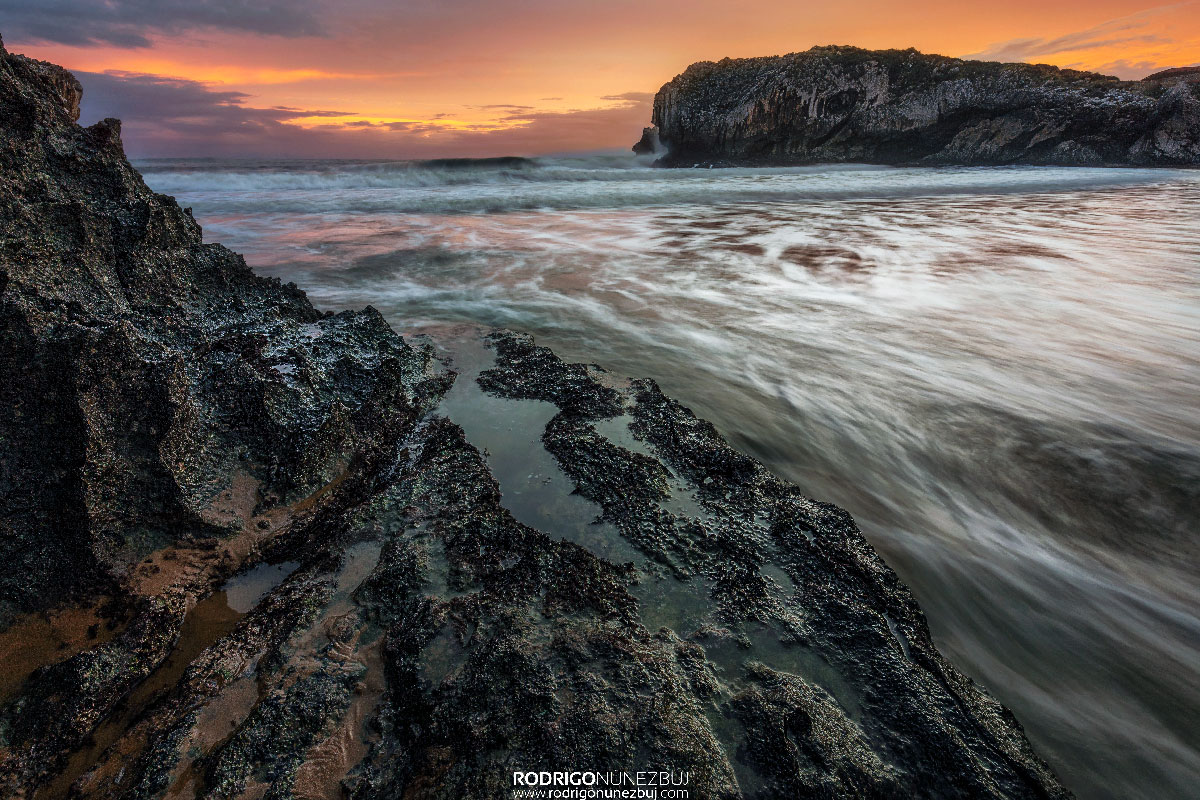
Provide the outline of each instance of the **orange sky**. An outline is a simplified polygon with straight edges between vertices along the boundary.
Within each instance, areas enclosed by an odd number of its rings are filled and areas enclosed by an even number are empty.
[[[798,51],[817,44],[851,44],[869,48],[908,47],[948,55],[1043,62],[1136,78],[1165,67],[1200,63],[1200,3],[1166,5],[1113,0],[971,4],[938,0],[897,3],[651,1],[483,0],[307,0],[266,2],[267,12],[251,18],[237,0],[209,0],[221,13],[198,15],[181,0],[163,0],[161,11],[148,18],[145,3],[116,0],[100,11],[92,0],[43,0],[51,8],[32,12],[22,0],[0,0],[0,33],[9,49],[62,64],[80,73],[88,95],[84,114],[123,116],[127,146],[134,154],[251,154],[410,157],[536,153],[629,146],[649,119],[648,96],[692,61]]]

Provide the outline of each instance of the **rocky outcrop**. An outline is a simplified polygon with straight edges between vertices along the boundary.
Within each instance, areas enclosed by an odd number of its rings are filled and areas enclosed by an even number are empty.
[[[474,373],[460,359],[456,373],[392,331],[375,311],[321,314],[298,289],[255,276],[235,253],[204,241],[188,210],[148,189],[123,156],[117,122],[77,127],[78,88],[67,72],[0,50],[0,551],[3,556],[0,699],[0,795],[15,797],[495,798],[508,795],[517,772],[595,771],[611,782],[664,771],[694,797],[1064,797],[1067,793],[1030,748],[1013,716],[940,657],[914,600],[840,509],[813,501],[726,445],[716,431],[647,381],[623,381],[594,366],[568,364],[519,334],[494,332]],[[516,450],[498,461],[490,436]]]
[[[252,474],[261,495],[284,501],[311,493],[376,444],[380,421],[396,413],[420,415],[427,356],[416,353],[373,311],[333,316],[316,311],[296,288],[255,276],[240,257],[218,245],[205,244],[190,211],[149,190],[123,156],[119,123],[109,119],[85,129],[77,125],[79,84],[61,67],[7,55],[0,76],[0,247],[0,300],[3,427],[0,442],[0,511],[4,532],[0,553],[10,568],[0,578],[0,610],[11,613],[90,591],[112,589],[128,564],[161,546],[225,533],[226,521],[212,503],[234,473]]]
[[[654,101],[652,123],[634,149],[638,153],[654,153],[657,144],[668,151],[657,163],[667,166],[787,165],[826,162],[857,162],[904,165],[994,164],[1179,166],[1200,164],[1200,86],[1187,80],[1186,70],[1168,71],[1142,82],[1125,82],[1108,76],[1041,65],[982,62],[922,54],[912,49],[877,51],[832,46],[776,57],[737,59],[695,63],[659,90]]]
[[[1149,75],[1142,79],[1142,83],[1165,86],[1172,86],[1181,82],[1187,84],[1194,84],[1200,82],[1200,66],[1191,66],[1167,69]]]

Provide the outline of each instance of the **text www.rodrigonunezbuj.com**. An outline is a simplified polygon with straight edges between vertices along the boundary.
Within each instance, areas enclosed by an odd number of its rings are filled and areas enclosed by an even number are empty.
[[[512,774],[512,799],[518,800],[690,800],[689,773],[657,770],[635,772],[553,771],[519,771]]]

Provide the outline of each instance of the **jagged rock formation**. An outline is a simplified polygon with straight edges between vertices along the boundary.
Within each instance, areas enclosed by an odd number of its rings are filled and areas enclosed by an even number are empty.
[[[519,334],[493,333],[494,362],[456,379],[431,354],[396,335],[375,311],[322,315],[296,288],[254,276],[237,254],[207,243],[186,209],[148,189],[122,155],[117,121],[77,127],[78,85],[68,72],[0,50],[0,502],[1,604],[0,795],[39,798],[359,798],[508,796],[515,770],[671,771],[695,797],[1063,797],[1068,794],[1031,750],[1014,718],[939,656],[915,601],[839,509],[810,500],[725,444],[713,429],[645,381],[623,382],[595,367],[565,363]],[[540,419],[514,446],[521,473],[541,457],[557,464],[527,505],[503,488],[510,478],[464,431]],[[539,530],[525,521],[560,505]]]
[[[783,56],[695,63],[660,89],[654,100],[652,123],[633,150],[642,154],[668,150],[658,163],[668,166],[858,162],[907,165],[979,164],[1104,165],[1200,165],[1200,85],[1189,81],[1187,70],[1168,71],[1141,82],[1124,82],[1112,77],[1049,66],[970,61],[903,50],[877,51],[831,46]]]

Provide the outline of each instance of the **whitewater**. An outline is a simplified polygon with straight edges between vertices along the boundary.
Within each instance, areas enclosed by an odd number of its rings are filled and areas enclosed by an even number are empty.
[[[300,284],[320,308],[378,307],[401,332],[430,334],[449,350],[468,326],[502,326],[530,332],[565,358],[598,363],[619,374],[650,377],[779,475],[851,512],[867,537],[916,593],[941,651],[1014,711],[1038,750],[1083,798],[1190,798],[1200,784],[1200,212],[1200,172],[1143,169],[810,167],[786,169],[657,169],[629,156],[422,162],[149,160],[138,164],[150,186],[192,208],[207,237],[243,253],[256,271]]]

